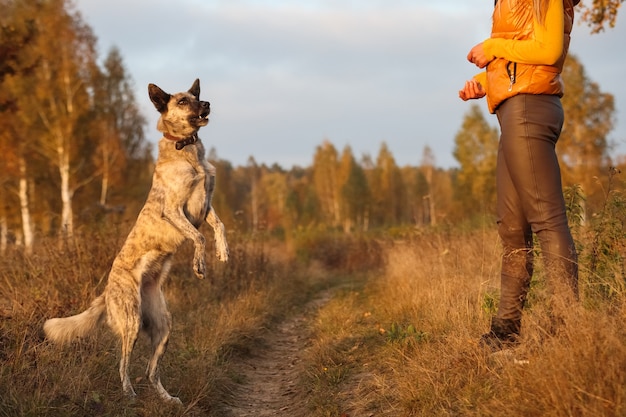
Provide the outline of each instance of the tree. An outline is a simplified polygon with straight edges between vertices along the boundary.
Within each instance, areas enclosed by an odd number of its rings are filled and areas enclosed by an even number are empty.
[[[37,227],[42,233],[55,228],[65,236],[73,236],[75,205],[91,206],[97,200],[107,205],[112,185],[125,181],[126,187],[117,187],[124,193],[136,192],[135,182],[148,183],[147,169],[152,161],[150,146],[146,144],[143,132],[145,121],[140,114],[118,52],[114,49],[105,61],[103,72],[97,67],[95,37],[68,0],[0,0],[3,12],[0,16],[0,160],[8,168],[0,174],[1,198],[6,201],[15,194],[21,218],[22,233],[15,232],[16,240],[24,243],[28,252]],[[15,215],[3,209],[0,213],[0,239],[5,241],[8,227],[13,225]],[[102,184],[98,198],[94,188],[84,186],[101,177]],[[61,212],[59,218],[49,215]],[[138,180],[128,184],[127,178]]]
[[[312,168],[307,168],[293,167],[289,173],[288,178],[288,193],[286,203],[286,216],[289,216],[289,224],[294,225],[291,227],[306,228],[314,226],[319,222],[320,205],[313,185],[312,174]],[[288,241],[290,236],[286,235]]]
[[[405,205],[405,200],[404,185],[400,171],[390,150],[384,141],[381,145],[376,161],[376,164],[370,179],[373,206],[372,213],[372,220],[379,225],[391,225],[400,223],[404,220],[403,215]]]
[[[350,232],[355,226],[364,231],[367,230],[371,198],[371,195],[365,174],[361,166],[356,161],[350,148],[346,147],[342,153],[341,162],[341,191],[340,195],[341,199],[342,218],[343,228],[345,232]]]
[[[435,197],[432,193],[434,179],[435,161],[435,157],[430,147],[426,146],[423,151],[421,166],[421,170],[419,180],[423,178],[424,182],[420,181],[418,183],[420,191],[425,190],[419,194],[422,194],[424,214],[423,218],[424,222],[433,226],[436,224],[435,205]]]
[[[601,92],[598,85],[588,79],[583,66],[575,56],[569,56],[565,63],[562,75],[565,83],[565,94],[562,100],[565,114],[565,122],[561,136],[557,145],[563,176],[563,182],[567,185],[577,184],[581,185],[591,204],[598,204],[602,198],[601,193],[597,192],[596,179],[602,177],[611,163],[608,153],[609,145],[607,141],[607,135],[613,129],[614,99],[611,94]]]
[[[258,231],[259,227],[259,187],[258,185],[260,177],[260,170],[254,158],[251,155],[248,160],[247,167],[247,171],[249,174],[250,202],[250,206],[251,224],[252,231]]]
[[[33,48],[34,40],[37,34],[37,29],[33,19],[34,9],[30,3],[11,0],[0,0],[0,5],[3,12],[0,16],[0,84],[4,81],[6,77],[31,73],[37,62],[34,58]],[[12,91],[3,89],[0,92],[0,113],[15,108],[16,98]]]
[[[591,29],[591,33],[598,33],[604,30],[606,24],[608,24],[610,28],[614,27],[619,7],[625,0],[591,0],[591,5],[589,5],[589,0],[583,0],[581,3],[582,14],[581,12],[581,21],[585,22]]]
[[[313,170],[313,182],[321,207],[321,220],[336,228],[340,223],[340,211],[339,200],[340,186],[338,175],[338,154],[336,149],[327,139],[321,146],[317,147],[314,157]]]
[[[261,177],[259,185],[261,197],[261,206],[265,227],[269,230],[276,230],[280,228],[284,231],[290,229],[290,224],[289,219],[285,212],[288,192],[286,175],[280,168],[276,167],[272,169],[265,169]]]
[[[455,146],[453,154],[460,166],[457,178],[457,196],[466,212],[470,212],[478,208],[483,210],[487,208],[491,209],[495,208],[495,174],[498,145],[498,131],[488,124],[478,106],[473,104],[464,119],[461,129],[455,138]]]
[[[91,113],[89,90],[91,75],[96,66],[95,39],[89,27],[83,23],[79,15],[70,13],[66,0],[51,0],[45,1],[27,0],[37,2],[38,8],[35,20],[40,32],[36,44],[39,55],[39,63],[35,71],[31,93],[23,97],[25,107],[31,109],[38,117],[44,129],[37,146],[56,168],[59,173],[61,202],[61,229],[63,237],[72,237],[74,225],[72,201],[76,190],[95,178],[90,174],[92,144],[85,138],[89,131],[88,120]]]
[[[30,79],[39,60],[36,50],[36,43],[38,36],[38,30],[32,16],[36,13],[36,6],[31,2],[4,0],[1,3],[3,12],[0,19],[0,160],[4,168],[0,176],[0,182],[3,186],[0,192],[0,200],[10,202],[9,190],[15,190],[18,196],[22,226],[21,230],[22,242],[27,254],[31,252],[34,239],[34,230],[31,211],[30,190],[32,182],[28,167],[33,155],[33,141],[29,129],[33,123],[32,108],[24,105],[22,98],[30,94],[30,84],[24,81]],[[0,246],[3,252],[6,248],[8,237],[8,210],[5,204],[0,212]],[[13,180],[17,178],[17,184]]]
[[[149,150],[145,137],[144,129],[146,124],[146,118],[141,114],[135,99],[130,79],[124,66],[122,58],[118,49],[114,47],[109,52],[104,62],[102,71],[94,71],[93,89],[94,101],[94,129],[98,134],[96,154],[98,158],[94,162],[101,180],[99,203],[103,208],[107,206],[110,189],[115,182],[119,183],[128,178],[137,178],[136,171],[137,167],[143,165],[135,163],[144,159]]]

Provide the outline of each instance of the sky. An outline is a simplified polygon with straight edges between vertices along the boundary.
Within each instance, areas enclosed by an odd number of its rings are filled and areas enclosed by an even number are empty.
[[[237,165],[245,165],[251,155],[260,164],[278,164],[284,168],[311,166],[316,148],[328,139],[340,152],[348,145],[358,160],[366,153],[375,158],[383,142],[387,145],[399,166],[420,165],[425,147],[432,148],[438,168],[459,166],[453,156],[454,139],[471,104],[457,98],[464,81],[480,71],[465,60],[469,49],[489,36],[493,1],[481,0],[182,0],[75,0],[76,9],[96,35],[102,60],[113,46],[119,49],[133,83],[137,101],[149,123],[145,133],[154,144],[162,137],[156,130],[157,113],[149,99],[146,85],[153,83],[170,93],[187,90],[197,77],[201,82],[201,99],[211,101],[211,123],[199,132],[207,150],[214,147],[219,158]],[[602,92],[615,95],[616,125],[608,140],[616,145],[611,155],[626,155],[626,56],[623,52],[623,41],[626,37],[626,11],[621,11],[615,28],[592,36],[587,25],[575,24],[570,51],[582,62],[588,79],[598,84]],[[498,123],[481,99],[478,103],[488,121],[496,127]]]

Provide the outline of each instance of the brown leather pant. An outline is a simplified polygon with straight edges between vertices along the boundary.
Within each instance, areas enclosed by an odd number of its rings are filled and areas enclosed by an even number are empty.
[[[546,270],[550,281],[560,281],[572,290],[577,298],[578,269],[576,249],[568,226],[559,165],[555,150],[555,146],[561,132],[564,116],[560,100],[557,96],[524,94],[510,98],[500,105],[496,112],[501,129],[496,173],[498,230],[504,248],[501,276],[501,296],[497,315],[498,319],[516,322],[518,328],[533,272],[533,232],[537,237]]]

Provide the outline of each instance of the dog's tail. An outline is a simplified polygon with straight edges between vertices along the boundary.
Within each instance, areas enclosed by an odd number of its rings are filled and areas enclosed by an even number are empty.
[[[88,309],[76,315],[64,318],[54,318],[47,320],[44,324],[43,329],[46,337],[54,342],[62,344],[68,343],[77,338],[83,338],[93,331],[100,323],[103,319],[106,312],[105,296],[103,293],[93,301]]]

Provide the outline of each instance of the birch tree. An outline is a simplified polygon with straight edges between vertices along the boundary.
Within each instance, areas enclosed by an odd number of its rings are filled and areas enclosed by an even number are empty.
[[[89,176],[80,178],[77,174],[80,167],[89,163],[90,152],[84,152],[81,148],[89,143],[85,139],[87,129],[81,130],[90,112],[90,103],[88,91],[90,75],[95,67],[95,39],[89,27],[84,24],[78,14],[70,14],[68,3],[64,0],[51,0],[44,2],[40,2],[36,22],[41,33],[37,40],[37,47],[40,53],[40,61],[36,71],[36,77],[30,108],[39,116],[44,128],[44,135],[40,138],[39,147],[57,169],[60,183],[61,211],[60,227],[64,237],[71,238],[74,230],[72,201],[76,190],[94,179]]]
[[[435,156],[432,150],[428,145],[423,150],[421,165],[421,169],[425,183],[425,187],[427,191],[423,196],[423,204],[424,216],[423,218],[424,222],[433,226],[436,224],[435,201],[435,197],[432,191],[434,187]]]
[[[31,76],[38,61],[35,44],[38,33],[33,17],[35,9],[31,3],[3,0],[1,3],[3,12],[0,16],[0,159],[4,168],[0,176],[1,189],[0,200],[7,202],[11,199],[8,193],[16,191],[19,202],[19,211],[21,219],[21,241],[27,254],[31,254],[34,238],[34,231],[31,212],[29,185],[31,184],[28,169],[29,157],[33,152],[33,137],[27,133],[33,125],[31,109],[23,104],[21,98],[30,93],[28,80]],[[0,250],[5,252],[8,241],[9,207],[6,203],[0,214]],[[14,179],[18,179],[16,185]]]
[[[260,170],[254,158],[250,156],[247,163],[247,171],[249,176],[250,212],[250,222],[252,231],[255,232],[259,230],[259,188]]]
[[[95,162],[101,181],[99,204],[107,208],[110,189],[117,183],[123,183],[125,178],[137,178],[132,174],[137,161],[143,160],[148,150],[145,139],[145,131],[146,119],[140,112],[134,94],[130,78],[124,66],[122,58],[118,49],[114,47],[109,52],[104,62],[102,71],[95,71],[93,80],[94,110],[95,129],[98,133],[97,158]]]

